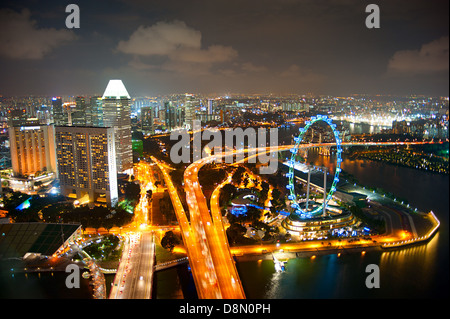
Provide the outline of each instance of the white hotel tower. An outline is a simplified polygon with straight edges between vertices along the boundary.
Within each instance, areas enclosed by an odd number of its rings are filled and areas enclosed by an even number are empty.
[[[122,81],[120,80],[110,80],[102,97],[103,113],[103,127],[113,127],[115,134],[115,142],[116,164],[118,172],[124,172],[132,168],[133,164],[132,151],[131,120],[130,97]]]

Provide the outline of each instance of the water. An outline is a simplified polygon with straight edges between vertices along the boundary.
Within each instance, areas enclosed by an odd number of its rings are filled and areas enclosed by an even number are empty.
[[[329,299],[352,298],[428,298],[445,296],[448,292],[448,281],[436,281],[436,277],[440,277],[439,272],[449,271],[442,265],[435,265],[436,253],[436,242],[440,239],[436,237],[427,245],[417,246],[397,251],[380,253],[376,252],[368,252],[364,255],[358,254],[343,255],[339,257],[335,254],[316,257],[315,259],[305,258],[289,259],[285,273],[274,273],[273,261],[269,260],[253,262],[239,262],[238,267],[245,290],[247,298],[288,299]],[[380,268],[380,289],[368,289],[365,285],[366,275],[366,267],[370,264],[377,264]],[[428,256],[422,261],[424,255]]]
[[[372,125],[365,123],[352,123],[344,121],[339,121],[337,122],[343,125],[343,126],[347,128],[350,134],[362,134],[366,133],[372,134],[379,133],[384,129],[389,129],[393,127],[388,127],[376,125]]]
[[[21,273],[5,273],[0,274],[0,298],[17,299],[91,299],[93,291],[88,279],[80,278],[80,288],[74,288],[70,289],[66,287],[65,280],[68,274],[61,272]]]

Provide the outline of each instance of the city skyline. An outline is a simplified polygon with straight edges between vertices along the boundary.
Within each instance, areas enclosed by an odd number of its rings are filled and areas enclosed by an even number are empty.
[[[369,29],[365,26],[367,2],[348,0],[323,3],[290,0],[255,2],[216,1],[212,3],[201,0],[187,3],[178,1],[119,1],[104,3],[79,2],[80,14],[80,29],[67,29],[65,25],[65,5],[53,2],[37,3],[30,1],[6,2],[1,9],[0,64],[3,70],[0,85],[2,95],[89,95],[102,94],[98,91],[110,79],[119,78],[134,91],[129,92],[131,96],[138,96],[188,92],[208,94],[246,93],[301,94],[311,92],[315,94],[346,95],[359,93],[403,95],[416,94],[448,96],[448,2],[435,0],[431,2],[415,1],[393,4],[386,1],[377,1],[380,11],[380,29]]]
[[[283,309],[298,307],[298,301],[278,307],[272,300],[333,299],[441,298],[448,296],[449,270],[449,31],[449,1],[273,0],[83,0],[71,4],[58,1],[6,0],[0,8],[0,237],[0,298],[185,299],[161,310],[165,313],[210,315],[225,314],[283,314]],[[224,299],[223,305],[207,306],[207,299]]]

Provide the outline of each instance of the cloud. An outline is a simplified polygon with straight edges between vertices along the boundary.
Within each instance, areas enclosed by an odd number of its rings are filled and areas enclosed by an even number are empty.
[[[120,51],[128,54],[132,54],[148,56],[153,55],[170,55],[178,50],[187,49],[199,49],[201,45],[201,33],[186,26],[185,22],[176,21],[171,23],[159,22],[152,26],[151,27],[141,26],[133,33],[127,41],[120,41],[117,48]]]
[[[238,53],[231,46],[216,45],[212,45],[205,49],[202,49],[201,42],[201,33],[189,27],[182,21],[175,21],[170,23],[164,22],[159,22],[150,27],[142,26],[132,33],[129,39],[125,41],[120,41],[117,47],[118,51],[135,56],[145,57],[166,57],[166,62],[161,65],[161,68],[176,71],[178,67],[180,71],[191,71],[201,64],[208,67],[215,63],[220,63],[230,61],[237,57]],[[135,58],[129,66],[139,66]],[[207,73],[203,68],[200,73]],[[147,69],[152,68],[147,65]]]
[[[49,53],[54,49],[60,46],[76,39],[77,37],[72,31],[64,29],[58,30],[54,28],[38,28],[36,21],[31,19],[30,10],[24,9],[19,13],[9,9],[4,9],[0,11],[0,55],[15,59],[29,59],[33,60],[42,59],[45,55]]]
[[[253,64],[250,62],[245,62],[247,63],[243,63],[241,67],[242,67],[242,70],[252,73],[254,72],[255,73],[263,72],[268,70],[267,67],[263,66],[257,66]]]
[[[300,67],[298,65],[294,64],[291,64],[287,69],[282,72],[281,72],[280,76],[283,77],[297,77],[301,75],[300,71]]]
[[[423,45],[419,50],[404,50],[396,52],[389,61],[388,68],[388,73],[393,74],[422,74],[431,73],[449,70],[449,37],[446,36]]]
[[[229,61],[238,56],[237,51],[230,47],[219,45],[212,45],[205,50],[197,49],[192,49],[178,50],[171,55],[171,59],[175,60],[188,62],[201,63],[217,63]]]
[[[279,78],[286,82],[285,83],[293,82],[303,86],[310,86],[308,85],[316,86],[326,81],[327,77],[324,75],[313,71],[308,69],[302,69],[298,64],[293,64],[283,71],[279,73]]]

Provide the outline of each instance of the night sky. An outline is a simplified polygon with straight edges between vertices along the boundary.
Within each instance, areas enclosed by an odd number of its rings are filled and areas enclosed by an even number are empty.
[[[417,94],[449,96],[449,0],[418,1],[374,0],[180,0],[66,1],[2,1],[0,12],[0,95],[87,95],[103,93],[109,79],[122,79],[131,96],[183,93],[225,94],[240,93],[304,94],[308,93],[344,96],[357,93],[402,95]],[[67,29],[65,6],[71,3],[79,4],[80,11],[80,29]],[[366,5],[376,3],[380,9],[381,27],[377,29],[366,29]]]

